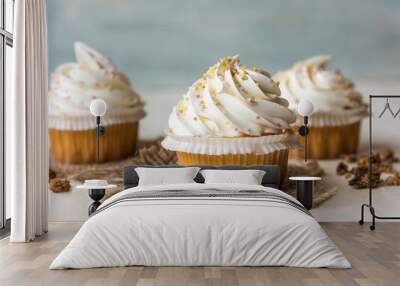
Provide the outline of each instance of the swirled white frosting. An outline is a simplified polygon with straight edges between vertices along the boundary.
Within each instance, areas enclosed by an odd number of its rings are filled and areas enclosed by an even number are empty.
[[[332,69],[327,66],[332,61],[332,57],[327,55],[322,55],[298,62],[290,69],[277,73],[273,78],[279,82],[279,86],[283,97],[289,101],[289,108],[293,110],[297,110],[297,105],[303,98],[313,103],[315,113],[340,113],[343,111],[348,111],[364,107],[360,93],[355,90],[352,81],[345,77],[339,69]]]
[[[173,110],[169,119],[169,132],[174,135],[187,136],[226,137],[259,136],[270,134],[280,134],[285,129],[290,129],[289,124],[295,122],[295,116],[288,108],[288,102],[280,96],[279,86],[273,81],[268,73],[255,67],[251,69],[239,64],[239,57],[225,57],[207,71],[202,78],[194,83]]]
[[[143,105],[137,93],[132,89],[128,78],[123,73],[119,72],[110,60],[92,48],[82,43],[78,42],[74,45],[77,63],[69,63],[59,66],[51,76],[51,84],[49,94],[49,107],[50,127],[55,124],[60,125],[59,119],[68,119],[78,121],[83,118],[92,117],[89,108],[90,104],[93,99],[103,99],[107,104],[107,111],[105,123],[114,123],[112,119],[116,117],[119,124],[122,121],[136,121],[142,118],[144,115]]]

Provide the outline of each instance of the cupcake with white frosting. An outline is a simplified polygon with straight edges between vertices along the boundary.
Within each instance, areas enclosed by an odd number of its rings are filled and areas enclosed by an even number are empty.
[[[95,130],[95,118],[91,115],[89,107],[92,100],[97,99],[103,99],[107,104],[107,113],[102,119],[102,123],[106,128],[105,135],[100,138],[100,161],[107,161],[120,159],[135,153],[137,143],[139,120],[145,116],[143,105],[138,95],[131,87],[129,79],[115,67],[111,61],[94,49],[82,43],[77,42],[74,46],[77,63],[69,63],[59,66],[51,76],[51,85],[49,93],[49,131],[52,157],[58,161],[68,163],[86,163],[95,162],[96,141]]]
[[[303,99],[307,100],[313,103],[314,107],[314,111],[309,120],[309,157],[318,159],[338,158],[341,154],[352,153],[356,153],[359,140],[360,126],[362,119],[367,114],[367,106],[363,103],[361,94],[355,90],[353,82],[344,76],[340,70],[328,67],[332,60],[332,56],[322,55],[298,62],[290,69],[277,73],[274,78],[279,84],[281,90],[282,96],[289,101],[289,108],[296,112],[298,103]],[[301,126],[302,118],[298,117],[297,126]],[[295,152],[294,156],[302,156],[299,152]]]
[[[288,101],[280,97],[280,89],[267,72],[255,67],[249,68],[239,63],[239,57],[224,57],[206,72],[203,77],[192,85],[179,103],[174,108],[169,119],[169,128],[165,139],[161,144],[167,149],[176,151],[179,163],[183,165],[252,165],[279,164],[284,178],[286,172],[288,153],[289,149],[296,146],[296,141],[290,129],[290,124],[296,120],[295,114],[288,109]]]

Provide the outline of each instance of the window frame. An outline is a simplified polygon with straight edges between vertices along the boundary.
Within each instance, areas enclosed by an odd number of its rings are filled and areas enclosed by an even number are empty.
[[[6,0],[0,0],[1,9],[0,11],[1,15],[0,28],[0,98],[0,238],[10,232],[10,219],[6,219],[6,200],[5,177],[5,131],[6,127],[5,120],[5,104],[6,82],[6,60],[7,56],[6,51],[8,46],[12,48],[13,46],[13,34],[6,30],[6,26],[7,16],[14,18],[14,15],[7,15],[6,10]],[[15,0],[7,0],[12,2],[13,7],[12,12],[14,14]]]

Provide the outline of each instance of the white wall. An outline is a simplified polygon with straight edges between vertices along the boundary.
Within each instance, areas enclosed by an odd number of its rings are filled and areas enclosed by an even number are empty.
[[[13,65],[12,48],[8,46],[6,48],[6,70],[5,77],[6,87],[5,113],[10,112],[11,108],[10,107],[10,99],[9,95],[11,95],[12,87],[12,81],[11,77],[12,73]],[[9,177],[9,169],[7,166],[7,155],[8,153],[6,149],[5,154],[5,189],[6,205],[5,203],[6,209],[6,219],[11,218],[11,197],[10,188],[7,179]],[[5,139],[6,143],[9,136],[6,135],[10,131],[7,127],[7,123],[6,121]],[[8,116],[4,117],[7,118]]]

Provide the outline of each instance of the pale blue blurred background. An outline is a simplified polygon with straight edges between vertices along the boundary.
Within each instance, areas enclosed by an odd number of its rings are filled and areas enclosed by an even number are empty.
[[[330,0],[293,0],[271,1],[255,0],[251,1],[227,0],[180,1],[176,0],[153,1],[137,0],[47,0],[48,12],[50,71],[60,64],[74,60],[73,49],[73,41],[80,40],[92,45],[110,57],[120,69],[127,73],[136,87],[142,88],[187,87],[221,56],[227,55],[240,54],[243,63],[250,66],[256,64],[271,72],[287,67],[299,59],[321,53],[327,53],[335,56],[337,66],[342,68],[345,73],[356,79],[368,76],[384,76],[390,74],[398,74],[400,65],[400,1],[394,0]]]

